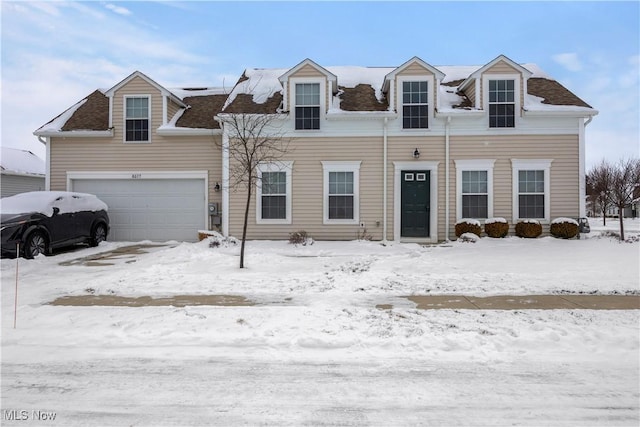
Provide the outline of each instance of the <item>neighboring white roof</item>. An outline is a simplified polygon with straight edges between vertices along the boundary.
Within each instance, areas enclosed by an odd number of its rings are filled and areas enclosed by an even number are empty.
[[[30,151],[5,147],[1,147],[0,167],[3,172],[9,172],[19,174],[39,175],[44,176],[46,172],[45,163],[44,161]]]

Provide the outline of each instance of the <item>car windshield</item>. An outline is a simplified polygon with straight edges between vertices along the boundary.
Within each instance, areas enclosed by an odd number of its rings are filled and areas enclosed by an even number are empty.
[[[39,192],[33,192],[23,193],[0,199],[0,212],[3,214],[15,214],[37,212],[49,216],[53,216],[53,208],[56,207],[61,211],[58,213],[68,213],[84,211],[90,211],[107,210],[107,206],[95,196],[81,193],[61,192],[52,192],[43,191]]]

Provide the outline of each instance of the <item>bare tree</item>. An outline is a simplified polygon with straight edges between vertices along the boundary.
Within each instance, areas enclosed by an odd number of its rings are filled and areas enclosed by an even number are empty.
[[[613,167],[607,160],[603,159],[599,164],[593,167],[586,177],[588,192],[589,190],[589,196],[593,204],[599,206],[602,212],[603,224],[606,225],[606,215],[608,210],[612,205],[611,193],[612,189],[612,183]]]
[[[622,159],[612,168],[611,185],[611,199],[612,203],[618,210],[620,225],[620,240],[625,240],[623,220],[624,216],[624,209],[632,204],[634,199],[634,195],[640,185],[640,159]]]
[[[250,205],[254,189],[259,179],[258,166],[263,163],[277,162],[287,153],[290,140],[283,137],[281,117],[276,114],[226,113],[217,115],[229,136],[227,145],[222,146],[223,152],[228,153],[229,163],[229,188],[246,188],[246,199],[240,257],[240,268],[244,268],[244,255]]]

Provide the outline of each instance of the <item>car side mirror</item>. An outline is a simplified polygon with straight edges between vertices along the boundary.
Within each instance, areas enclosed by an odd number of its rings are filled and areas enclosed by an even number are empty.
[[[54,216],[59,214],[60,210],[61,209],[57,207],[53,207],[53,214]]]

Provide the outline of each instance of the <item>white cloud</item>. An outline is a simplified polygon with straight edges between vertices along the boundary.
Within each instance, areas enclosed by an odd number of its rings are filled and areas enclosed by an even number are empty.
[[[581,62],[578,57],[577,53],[562,53],[551,56],[553,60],[567,69],[567,70],[576,72],[577,71],[581,71],[583,67]]]
[[[117,14],[123,15],[124,16],[128,16],[132,15],[132,13],[129,9],[119,6],[117,6],[113,4],[106,4],[105,7],[110,10]]]

